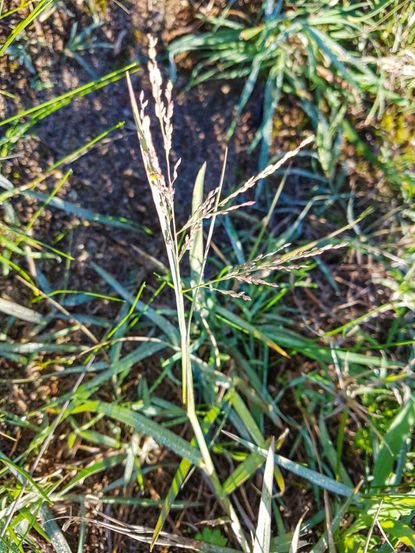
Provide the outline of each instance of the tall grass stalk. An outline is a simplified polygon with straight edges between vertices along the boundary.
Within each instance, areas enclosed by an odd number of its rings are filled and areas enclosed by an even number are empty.
[[[171,97],[171,84],[165,90],[165,104],[162,95],[162,78],[156,62],[155,41],[151,40],[149,52],[149,67],[153,96],[156,108],[156,112],[162,132],[167,164],[167,182],[162,174],[150,131],[150,119],[144,114],[145,104],[143,94],[141,96],[141,112],[139,109],[133,91],[130,79],[127,74],[128,85],[137,132],[148,181],[150,185],[154,203],[156,208],[167,253],[174,289],[181,344],[182,366],[182,398],[187,408],[187,414],[203,458],[204,465],[203,469],[225,511],[230,519],[232,528],[240,544],[244,551],[249,551],[250,548],[236,513],[229,499],[223,490],[209,451],[205,438],[196,413],[194,399],[190,349],[184,301],[182,281],[180,270],[179,250],[174,213],[174,182],[176,175],[176,167],[171,174],[169,153],[171,148],[173,103]]]
[[[186,407],[188,418],[203,459],[203,470],[224,510],[229,517],[232,529],[243,551],[250,551],[250,547],[232,503],[224,491],[217,473],[196,412],[192,370],[190,325],[193,313],[199,301],[199,296],[216,217],[241,206],[229,206],[231,201],[254,186],[263,178],[273,173],[289,158],[297,154],[299,149],[312,141],[314,137],[309,137],[298,147],[276,163],[267,167],[260,174],[249,179],[237,190],[220,202],[225,172],[223,168],[219,185],[207,198],[185,226],[178,233],[176,225],[174,206],[175,183],[180,159],[173,168],[170,159],[173,132],[172,121],[174,107],[172,97],[172,85],[170,81],[163,88],[163,80],[156,61],[156,39],[149,37],[149,60],[148,67],[156,116],[162,135],[166,169],[163,173],[153,141],[150,117],[145,113],[148,102],[141,91],[138,105],[128,73],[127,80],[142,158],[159,221],[168,259],[174,291],[180,337],[182,376],[182,399]],[[181,261],[186,250],[190,249],[196,235],[201,234],[203,221],[210,218],[210,225],[206,247],[199,250],[202,257],[199,261],[200,272],[189,315],[186,315],[183,280],[181,270]],[[188,233],[181,249],[179,237],[184,228]]]

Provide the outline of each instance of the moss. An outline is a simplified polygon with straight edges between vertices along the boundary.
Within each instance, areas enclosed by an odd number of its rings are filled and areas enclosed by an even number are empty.
[[[385,113],[379,123],[379,129],[384,134],[386,133],[392,146],[398,146],[407,148],[410,144],[412,136],[412,131],[415,125],[415,119],[412,115],[406,114],[399,110],[399,106],[390,106]]]

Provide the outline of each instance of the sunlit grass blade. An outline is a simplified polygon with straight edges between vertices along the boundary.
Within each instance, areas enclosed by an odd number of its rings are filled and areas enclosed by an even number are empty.
[[[275,463],[286,470],[306,480],[315,485],[333,493],[345,497],[350,497],[353,493],[353,489],[333,479],[297,463],[279,454],[275,453]],[[266,450],[232,434],[231,435],[232,438],[239,443],[241,443],[254,453],[259,453],[265,458],[267,454]]]
[[[28,109],[22,111],[13,116],[7,118],[0,122],[1,126],[20,120],[29,116],[35,117],[37,122],[63,106],[67,105],[76,98],[86,95],[119,80],[124,77],[127,70],[131,74],[138,70],[138,65],[136,61],[121,68],[109,73],[98,79],[85,84],[43,103]]]
[[[290,545],[289,553],[298,553],[298,551],[300,543],[300,534],[302,522],[305,515],[303,515],[298,522],[294,530],[292,541]]]
[[[39,515],[44,529],[47,535],[51,542],[56,553],[72,553],[68,543],[62,531],[58,525],[53,514],[51,512],[45,505],[42,505],[39,511]]]
[[[261,330],[245,321],[240,317],[236,315],[227,309],[217,305],[216,309],[217,313],[223,317],[225,321],[251,335],[258,340],[263,342],[269,347],[284,357],[289,357],[289,355],[273,340],[264,334]]]
[[[5,53],[7,49],[18,36],[44,11],[53,4],[55,0],[40,0],[34,8],[33,10],[29,11],[29,15],[28,15],[23,19],[15,26],[13,27],[11,32],[3,44],[0,48],[0,57]]]
[[[10,471],[19,481],[23,483],[28,482],[30,485],[32,490],[37,492],[38,496],[48,503],[51,501],[48,496],[36,482],[30,474],[24,469],[9,459],[2,453],[0,451],[0,463],[5,464]]]
[[[120,465],[125,459],[125,454],[118,454],[109,456],[86,467],[80,470],[60,491],[55,494],[58,496],[64,498],[67,493],[74,487],[79,484],[82,484],[88,477],[103,471],[110,468]]]
[[[152,308],[139,300],[135,302],[134,296],[129,292],[113,277],[106,271],[93,262],[92,266],[99,276],[110,285],[111,288],[125,300],[131,304],[131,305],[136,304],[136,310],[139,310],[144,316],[152,321],[155,325],[159,327],[162,331],[171,341],[175,345],[178,343],[179,339],[177,330],[166,318],[159,314]]]
[[[25,230],[26,233],[29,233],[35,223],[39,218],[50,203],[62,187],[66,182],[69,177],[72,173],[72,169],[69,169],[55,187],[52,191],[47,197],[43,203],[36,211],[27,224]]]
[[[14,302],[0,298],[0,310],[1,312],[14,317],[21,320],[37,324],[44,322],[46,319],[44,316],[29,308],[20,305]]]
[[[109,417],[117,420],[132,427],[137,431],[150,436],[158,443],[163,445],[181,457],[186,459],[196,466],[201,466],[202,459],[198,450],[178,435],[165,428],[151,419],[131,410],[127,408],[98,401],[89,401],[82,404],[73,406],[70,412],[74,414],[86,412],[90,412],[101,413]]]
[[[240,486],[255,474],[256,471],[263,465],[265,461],[263,455],[257,453],[253,453],[248,455],[244,461],[242,461],[226,480],[223,485],[225,493],[230,494],[232,493]]]
[[[192,286],[197,285],[201,277],[201,272],[203,265],[204,250],[203,245],[203,228],[201,224],[199,229],[195,229],[193,241],[189,253],[189,258],[192,277]],[[192,202],[192,216],[196,215],[203,201],[204,184],[206,171],[206,163],[204,163],[200,169],[197,175],[193,189]]]
[[[260,504],[258,516],[258,520],[253,549],[253,553],[270,553],[272,513],[272,496],[274,472],[274,441],[273,439],[269,448],[266,460]]]

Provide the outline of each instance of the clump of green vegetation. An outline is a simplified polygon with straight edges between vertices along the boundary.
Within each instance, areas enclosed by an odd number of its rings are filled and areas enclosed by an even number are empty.
[[[288,95],[295,98],[309,120],[316,135],[316,146],[322,170],[331,181],[335,178],[344,134],[350,134],[350,126],[358,115],[364,114],[367,123],[383,116],[386,103],[395,103],[403,109],[413,109],[414,58],[409,49],[414,45],[414,9],[410,2],[404,1],[398,5],[392,1],[351,3],[340,0],[329,2],[322,0],[311,2],[297,0],[288,4],[267,0],[255,12],[255,19],[249,20],[244,12],[228,10],[216,17],[205,17],[210,30],[186,35],[173,42],[169,48],[172,61],[181,53],[195,51],[198,55],[189,82],[191,86],[212,79],[230,80],[245,79],[234,120],[229,130],[231,135],[260,78],[265,81],[262,122],[251,145],[252,150],[261,142],[259,161],[260,169],[266,165],[272,140],[272,121],[279,103]],[[396,35],[393,46],[389,43]]]

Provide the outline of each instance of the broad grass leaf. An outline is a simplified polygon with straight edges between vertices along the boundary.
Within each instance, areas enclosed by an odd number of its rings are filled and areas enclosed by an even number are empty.
[[[39,516],[44,530],[51,542],[56,553],[72,553],[68,543],[62,531],[58,525],[53,514],[51,512],[45,505],[41,505],[39,512]]]
[[[251,413],[240,396],[236,391],[232,390],[229,395],[230,402],[238,415],[245,426],[247,431],[254,440],[259,447],[264,447],[265,440],[262,434]]]
[[[276,453],[275,458],[276,463],[281,467],[305,479],[319,487],[320,487],[338,495],[346,497],[353,495],[353,489],[331,478],[317,472],[313,470],[309,469]]]
[[[333,352],[338,360],[346,363],[372,367],[383,367],[387,362],[384,357],[371,355],[366,355],[338,348],[332,348],[319,344],[292,331],[282,327],[275,328],[266,325],[257,328],[264,335],[279,342],[282,346],[296,351],[312,359],[329,363],[333,363]],[[399,366],[398,362],[394,365]]]
[[[179,465],[179,467],[175,474],[167,495],[164,501],[161,512],[158,518],[154,531],[150,548],[152,550],[156,542],[166,520],[172,507],[172,505],[180,490],[184,482],[184,481],[192,467],[192,463],[186,459],[182,459]]]
[[[190,249],[189,256],[192,279],[192,286],[196,286],[201,278],[202,278],[201,271],[203,264],[204,251],[203,250],[203,229],[201,224],[200,227],[194,231],[194,238]],[[206,171],[206,161],[201,167],[196,177],[193,189],[192,202],[192,215],[195,216],[203,201],[204,184]]]
[[[268,444],[254,419],[250,411],[238,393],[233,390],[229,395],[232,406],[235,410],[241,420],[242,423],[247,431],[255,441],[257,445],[263,448],[267,448]],[[282,493],[285,488],[285,482],[279,468],[275,465],[274,472],[275,479]],[[241,469],[241,472],[236,475],[240,478],[244,475],[244,469]],[[251,459],[252,468],[255,461]]]
[[[341,496],[348,497],[353,496],[355,492],[353,489],[333,479],[304,466],[276,453],[275,456],[275,463],[281,467],[306,480],[317,486],[332,492],[333,493]],[[265,452],[264,448],[259,447],[239,437],[233,436],[233,439],[246,447],[250,450],[263,456],[265,456]]]
[[[120,406],[98,401],[88,401],[71,409],[72,414],[87,412],[92,412],[101,413],[109,417],[132,427],[138,432],[150,436],[158,443],[163,445],[178,455],[179,457],[187,459],[197,466],[201,465],[202,459],[198,450],[188,442],[176,434],[150,419],[125,407]]]
[[[415,548],[415,533],[413,527],[399,520],[383,520],[382,518],[381,524],[383,529],[387,534],[392,536],[396,539],[401,543],[411,548]]]
[[[46,320],[42,315],[33,310],[26,307],[20,305],[12,301],[6,300],[0,297],[0,311],[6,314],[17,318],[24,321],[33,323],[38,324]]]
[[[270,553],[271,535],[272,511],[272,495],[274,472],[274,440],[272,440],[267,456],[265,467],[262,491],[258,516],[258,521],[255,536],[253,551],[253,553]]]
[[[413,431],[415,423],[415,402],[412,396],[407,403],[406,403],[392,422],[384,438],[384,442],[380,449],[376,459],[373,471],[373,486],[384,486],[387,482],[393,470],[393,466],[407,438]]]
[[[223,485],[223,489],[228,495],[232,493],[247,480],[254,475],[257,469],[261,467],[264,463],[264,459],[263,455],[257,453],[253,453],[248,455],[244,461],[242,461],[225,481]]]

